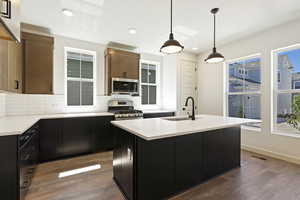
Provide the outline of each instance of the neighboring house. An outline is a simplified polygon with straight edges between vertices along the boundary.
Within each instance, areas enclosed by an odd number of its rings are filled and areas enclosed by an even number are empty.
[[[239,92],[244,93],[241,95],[230,95],[228,103],[229,105],[229,116],[250,118],[255,119],[260,119],[260,113],[260,95],[246,94],[248,92],[259,91],[261,83],[260,72],[260,61],[257,59],[253,59],[245,62],[241,62],[233,63],[229,65],[229,92]],[[287,54],[279,54],[278,59],[278,75],[277,73],[278,89],[281,90],[296,89],[300,89],[300,72],[295,72],[292,64]],[[277,120],[278,123],[286,121],[283,117],[286,113],[291,113],[293,99],[296,94],[287,93],[278,95],[277,102],[277,111],[278,115]]]
[[[300,75],[299,73],[294,73],[294,68],[287,54],[279,54],[278,59],[278,77],[277,75],[278,89],[281,90],[294,89],[294,85],[298,87],[299,87]],[[282,117],[284,114],[291,113],[291,108],[293,95],[291,94],[279,94],[277,100],[277,110],[278,116],[277,121],[278,123],[283,122],[286,120]]]
[[[257,59],[254,60],[250,60],[244,63],[234,63],[230,64],[229,73],[229,91],[234,92],[248,92],[259,91],[261,82],[260,73],[260,61]],[[256,95],[245,94],[241,95],[233,95],[229,97],[229,116],[242,117],[256,119],[260,119],[260,106],[258,106],[260,103],[260,96]]]

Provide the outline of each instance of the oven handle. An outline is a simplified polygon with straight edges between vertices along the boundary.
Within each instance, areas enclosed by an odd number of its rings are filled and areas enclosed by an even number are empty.
[[[33,139],[37,134],[38,133],[34,133],[28,138],[30,139],[27,139],[25,143],[20,147],[19,146],[19,151],[20,151]]]

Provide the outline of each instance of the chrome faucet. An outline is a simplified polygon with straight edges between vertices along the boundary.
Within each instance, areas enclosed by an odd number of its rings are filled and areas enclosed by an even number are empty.
[[[195,105],[194,98],[190,96],[190,97],[187,98],[185,104],[186,108],[188,106],[188,102],[190,98],[192,101],[192,115],[189,115],[189,119],[190,118],[193,120],[195,120]]]

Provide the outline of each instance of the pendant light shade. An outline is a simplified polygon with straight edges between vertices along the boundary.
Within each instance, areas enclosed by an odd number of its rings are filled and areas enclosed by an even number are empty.
[[[171,54],[180,53],[184,48],[178,41],[174,39],[174,37],[172,29],[173,23],[172,19],[173,11],[173,0],[171,0],[171,15],[170,32],[169,39],[164,43],[160,49],[160,52],[167,54]]]
[[[214,16],[214,44],[213,51],[205,60],[205,62],[210,63],[219,63],[224,61],[225,59],[223,55],[217,52],[216,48],[216,44],[215,40],[216,36],[216,18],[215,16],[216,14],[219,10],[219,8],[215,8],[211,10],[211,12]]]

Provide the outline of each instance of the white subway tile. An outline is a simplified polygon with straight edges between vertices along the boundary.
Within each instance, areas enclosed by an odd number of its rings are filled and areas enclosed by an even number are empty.
[[[140,97],[133,97],[121,95],[113,96],[96,96],[94,106],[77,107],[71,106],[66,106],[65,101],[65,95],[37,95],[15,94],[7,94],[3,99],[0,95],[0,116],[5,114],[8,115],[21,115],[44,114],[66,113],[85,112],[100,112],[107,111],[107,105],[109,100],[113,98],[126,99],[132,99],[136,108],[140,108]]]

